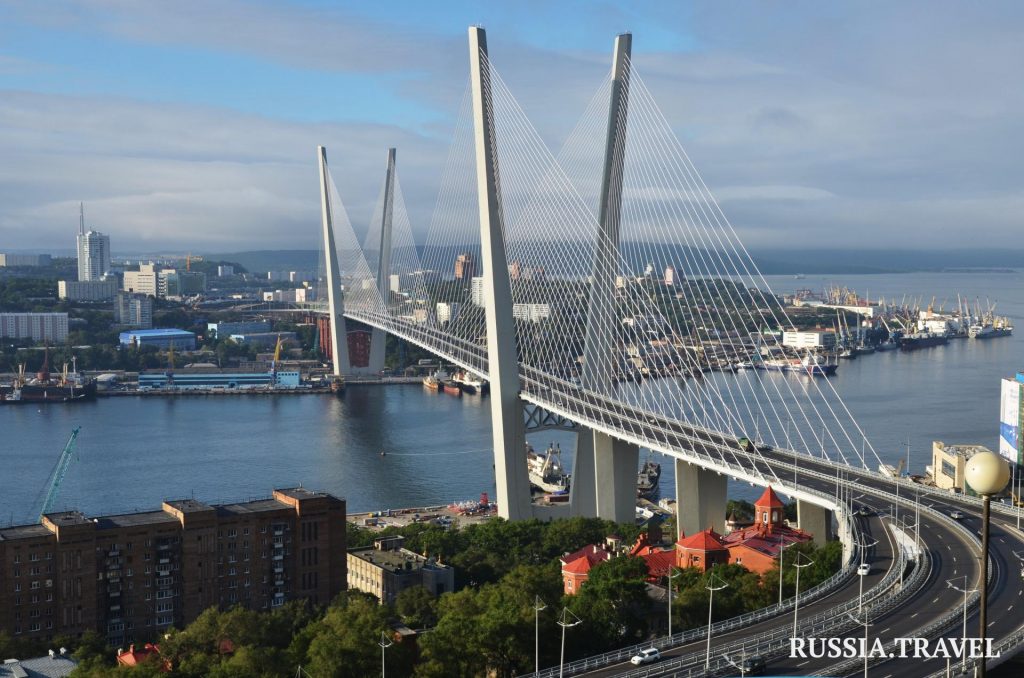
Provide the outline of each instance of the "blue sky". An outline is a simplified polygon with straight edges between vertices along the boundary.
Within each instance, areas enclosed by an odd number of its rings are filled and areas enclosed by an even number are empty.
[[[487,26],[492,59],[548,145],[556,152],[607,71],[612,38],[621,30],[633,32],[635,66],[745,241],[755,248],[806,242],[809,246],[931,243],[935,247],[1024,245],[1018,216],[1024,212],[1019,163],[1024,135],[1019,71],[1024,61],[1024,10],[1010,1],[967,6],[959,3],[477,2],[328,2],[324,0],[131,2],[127,0],[0,1],[0,214],[0,249],[66,249],[72,246],[79,200],[85,200],[91,226],[112,234],[115,251],[301,248],[316,247],[317,191],[311,158],[318,142],[332,149],[332,168],[357,230],[367,221],[377,195],[384,148],[399,146],[402,181],[415,233],[423,240],[466,77],[465,30],[470,23]]]

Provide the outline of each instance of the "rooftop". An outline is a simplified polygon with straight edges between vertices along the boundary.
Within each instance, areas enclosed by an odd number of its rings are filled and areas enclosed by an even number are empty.
[[[182,513],[192,513],[211,510],[214,508],[210,505],[192,498],[173,500],[166,500],[164,503]]]
[[[193,332],[174,328],[157,328],[153,329],[139,329],[122,332],[122,334],[140,336],[156,337],[167,336],[195,336]]]
[[[178,522],[174,517],[161,510],[151,511],[100,517],[95,520],[99,529],[119,527],[129,527],[153,524],[159,524],[163,523],[172,524],[177,524]]]
[[[66,655],[56,654],[55,655],[22,660],[4,660],[0,667],[0,678],[63,678],[70,675],[78,663]]]
[[[414,571],[430,566],[435,567],[447,567],[438,564],[432,559],[428,559],[414,552],[407,549],[380,550],[373,547],[353,549],[348,551],[349,554],[382,568],[391,570]]]

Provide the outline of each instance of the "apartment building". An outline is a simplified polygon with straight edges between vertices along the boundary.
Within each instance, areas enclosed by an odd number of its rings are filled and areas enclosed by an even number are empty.
[[[302,488],[276,489],[270,498],[234,504],[212,505],[194,499],[166,500],[160,510],[92,518],[75,511],[46,514],[40,524],[0,528],[0,630],[18,638],[49,639],[60,633],[78,635],[92,628],[104,634],[113,646],[154,637],[168,627],[186,625],[209,607],[227,608],[238,604],[253,610],[270,610],[294,599],[305,599],[324,605],[346,587],[345,502],[331,495]]]

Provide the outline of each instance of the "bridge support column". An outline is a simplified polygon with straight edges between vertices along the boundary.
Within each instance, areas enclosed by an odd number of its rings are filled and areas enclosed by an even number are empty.
[[[833,538],[832,521],[832,511],[807,501],[797,500],[798,523],[800,529],[813,535],[813,540],[816,545],[823,545]]]
[[[581,428],[577,435],[577,442],[571,479],[570,494],[570,510],[572,516],[597,517],[596,476],[596,470],[594,454],[594,432],[588,429]]]
[[[331,335],[331,346],[333,361],[333,375],[338,378],[350,370],[346,324],[344,316],[344,302],[341,294],[340,275],[333,229],[326,152],[325,146],[318,146],[318,157],[320,174],[323,236],[326,262],[325,268],[328,288],[328,307]]]
[[[392,223],[393,219],[396,148],[388,148],[381,226],[381,232],[377,273],[377,287],[385,308],[389,306],[390,294],[390,270],[392,243]],[[373,375],[378,375],[384,370],[386,349],[386,334],[382,329],[373,328],[371,336],[370,351],[368,371]]]
[[[596,485],[597,515],[601,518],[619,523],[634,523],[636,516],[637,489],[637,475],[639,452],[638,446],[617,439],[600,432],[594,431],[593,438]]]
[[[680,460],[675,460],[676,489],[677,539],[684,534],[689,536],[711,527],[718,533],[724,533],[727,496],[727,477],[693,464]]]
[[[513,306],[497,180],[498,171],[493,132],[493,107],[485,31],[479,27],[469,27],[469,37],[472,101],[483,273],[483,284],[486,325],[488,369],[495,474],[499,515],[511,521],[531,517],[530,488],[527,470],[522,406],[519,397],[520,384],[515,322],[512,313]]]

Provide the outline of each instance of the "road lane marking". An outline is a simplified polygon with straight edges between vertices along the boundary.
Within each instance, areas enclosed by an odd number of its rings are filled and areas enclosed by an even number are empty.
[[[951,550],[951,545],[947,544],[947,550]]]
[[[810,663],[810,660],[807,660],[803,662],[796,665],[796,667],[800,667]]]
[[[879,632],[879,634],[885,633],[885,632],[889,631],[891,627],[888,627]]]
[[[913,614],[912,614],[910,618],[912,619],[916,617],[920,613],[916,612]]]
[[[1013,604],[1011,604],[1007,609],[1007,611],[1009,611],[1013,609]]]
[[[939,599],[938,595],[934,600],[933,598],[932,604],[936,603]]]

